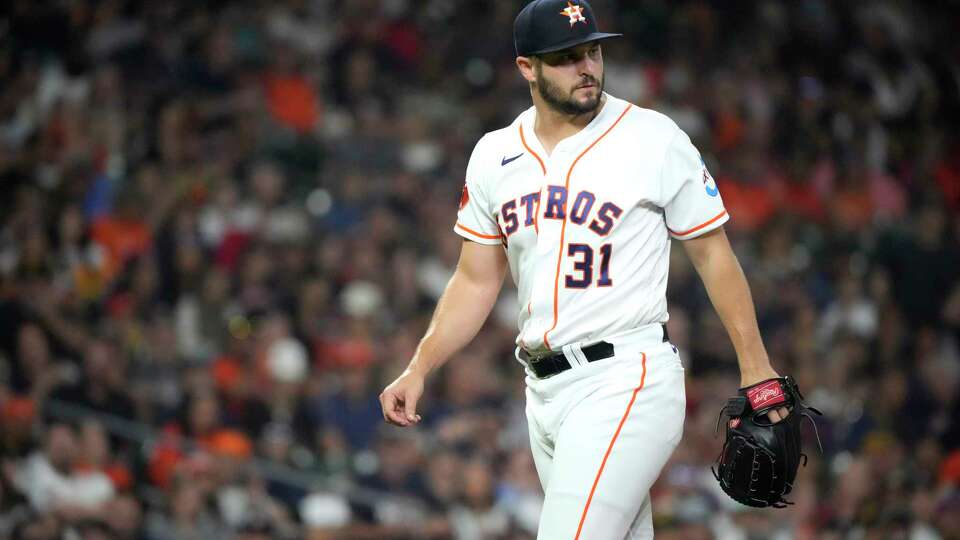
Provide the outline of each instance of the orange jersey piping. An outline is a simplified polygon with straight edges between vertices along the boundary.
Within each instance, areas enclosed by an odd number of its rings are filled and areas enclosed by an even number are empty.
[[[720,219],[727,214],[726,208],[719,213],[719,214],[707,221],[686,231],[679,232],[668,229],[673,235],[678,236],[684,236],[700,230],[706,227]]]
[[[467,232],[480,238],[493,240],[494,239],[498,240],[501,239],[501,235],[488,235],[482,234],[471,229],[465,226],[458,222],[457,222],[455,226]]]
[[[519,132],[522,144],[527,151],[536,158],[540,165],[542,170],[543,174],[546,175],[546,168],[544,163],[540,156],[530,148],[525,139],[522,123],[519,126]]]
[[[544,332],[543,337],[544,344],[548,349],[552,349],[548,340],[548,333],[554,330],[558,323],[558,293],[560,270],[564,251],[564,247],[565,230],[567,222],[567,206],[565,201],[564,206],[564,215],[561,227],[560,244],[558,252],[555,279],[553,301],[553,312],[554,318],[552,326]],[[582,157],[585,155],[605,137],[609,133],[613,130],[632,107],[632,103],[628,105],[612,125],[582,152],[574,161],[571,165],[566,176],[565,183],[565,190],[569,193],[570,178],[575,167]]]

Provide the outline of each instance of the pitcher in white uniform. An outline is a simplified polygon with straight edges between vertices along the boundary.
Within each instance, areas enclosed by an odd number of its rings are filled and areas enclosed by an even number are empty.
[[[421,421],[415,410],[427,374],[450,358],[476,335],[494,305],[508,267],[517,286],[520,303],[516,356],[526,373],[527,413],[532,451],[545,496],[538,534],[539,540],[615,540],[653,537],[649,490],[681,438],[685,409],[684,372],[677,350],[668,340],[666,292],[671,239],[681,239],[737,351],[743,387],[776,376],[763,346],[748,285],[721,226],[729,219],[717,187],[688,136],[668,117],[605,94],[601,41],[620,35],[600,33],[591,6],[584,0],[535,0],[522,9],[514,24],[517,68],[530,85],[533,105],[505,128],[487,134],[476,144],[468,165],[455,232],[464,238],[460,260],[410,365],[380,396],[386,422],[407,427]],[[788,413],[783,408],[770,414],[775,422]]]

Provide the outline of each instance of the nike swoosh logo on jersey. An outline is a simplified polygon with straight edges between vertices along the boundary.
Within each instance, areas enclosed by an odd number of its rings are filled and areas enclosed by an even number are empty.
[[[716,197],[719,193],[719,191],[717,187],[712,188],[708,185],[705,186],[706,192],[707,194],[712,197]]]
[[[502,159],[501,166],[504,166],[508,164],[521,157],[524,153],[521,153],[516,156],[510,158],[504,157]]]

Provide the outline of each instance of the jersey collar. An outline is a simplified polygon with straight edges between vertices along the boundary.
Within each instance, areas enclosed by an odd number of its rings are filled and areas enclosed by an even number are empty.
[[[591,135],[599,130],[605,129],[612,121],[616,119],[628,104],[622,100],[604,92],[606,102],[598,115],[580,131],[560,141],[554,148],[554,154],[560,151],[577,148],[585,138],[592,140]],[[534,128],[536,117],[536,106],[532,106],[520,116],[520,120],[525,136],[527,144],[546,159],[553,155],[546,152],[535,133]]]

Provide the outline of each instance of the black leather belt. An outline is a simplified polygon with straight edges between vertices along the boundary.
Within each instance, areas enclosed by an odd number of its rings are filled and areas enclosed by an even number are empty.
[[[537,378],[541,379],[549,377],[570,369],[571,365],[563,353],[559,352],[541,357],[531,357],[527,351],[521,349],[519,354],[521,359],[526,362]],[[605,341],[601,341],[583,348],[582,352],[587,361],[591,362],[612,357],[615,353],[613,344]],[[669,341],[666,325],[661,325],[663,332],[663,342]]]

